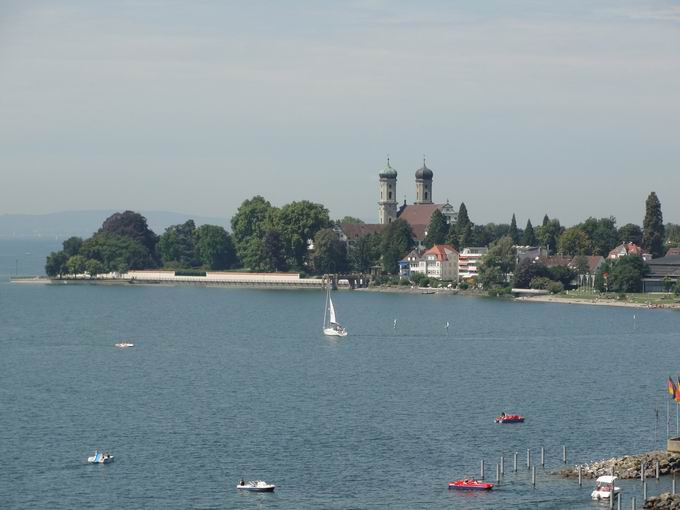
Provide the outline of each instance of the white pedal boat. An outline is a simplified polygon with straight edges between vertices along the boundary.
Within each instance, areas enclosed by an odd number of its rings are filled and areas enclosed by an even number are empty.
[[[272,484],[269,484],[262,480],[248,481],[241,480],[239,484],[235,487],[239,490],[250,492],[274,492],[276,486]]]
[[[94,455],[87,459],[88,463],[93,464],[108,464],[114,461],[114,457],[107,452],[103,452],[95,451]]]

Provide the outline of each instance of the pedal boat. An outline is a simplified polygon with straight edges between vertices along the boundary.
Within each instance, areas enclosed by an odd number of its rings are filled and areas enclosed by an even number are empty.
[[[248,492],[274,492],[276,486],[272,484],[269,484],[264,481],[260,480],[256,480],[254,481],[243,481],[236,486],[236,489]]]
[[[87,459],[88,463],[93,464],[108,464],[114,461],[114,457],[107,452],[101,453],[103,452],[95,451],[95,454]]]
[[[476,480],[472,479],[464,479],[451,482],[447,485],[450,490],[490,490],[494,488],[494,484]]]
[[[525,419],[523,416],[517,415],[502,415],[494,419],[495,423],[506,424],[520,423],[524,423]]]

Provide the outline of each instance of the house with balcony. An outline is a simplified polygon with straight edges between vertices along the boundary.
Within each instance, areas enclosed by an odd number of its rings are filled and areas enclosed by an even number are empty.
[[[488,251],[488,247],[466,247],[459,253],[458,270],[458,276],[460,280],[477,277],[479,274],[479,264],[480,266],[482,256]]]

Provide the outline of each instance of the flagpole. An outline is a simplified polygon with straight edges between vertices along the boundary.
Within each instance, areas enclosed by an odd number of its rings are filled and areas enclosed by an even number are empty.
[[[680,435],[680,406],[677,400],[676,402],[676,437]]]
[[[667,400],[667,417],[666,421],[667,429],[667,440],[670,436],[670,400]]]

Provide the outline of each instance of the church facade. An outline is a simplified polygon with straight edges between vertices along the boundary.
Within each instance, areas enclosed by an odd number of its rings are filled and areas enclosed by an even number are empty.
[[[405,199],[402,206],[398,207],[397,198],[397,171],[392,167],[388,158],[385,168],[379,172],[379,188],[380,198],[378,202],[378,224],[388,224],[399,218],[405,220],[415,229],[422,230],[423,226],[429,225],[431,217],[435,210],[439,210],[446,218],[448,224],[454,223],[457,219],[457,212],[448,201],[444,204],[436,204],[433,200],[433,171],[428,167],[423,159],[423,166],[415,171],[416,201],[408,206]]]

